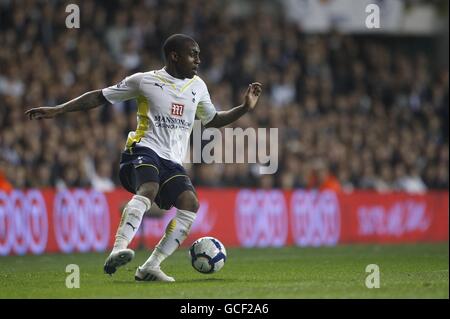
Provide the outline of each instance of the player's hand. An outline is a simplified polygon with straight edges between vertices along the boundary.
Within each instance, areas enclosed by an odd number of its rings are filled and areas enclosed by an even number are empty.
[[[250,109],[248,110],[251,110],[255,108],[257,102],[262,91],[262,84],[258,82],[254,82],[248,86],[245,96],[244,105]]]
[[[39,119],[52,118],[59,114],[60,114],[60,109],[57,107],[39,107],[37,108],[33,108],[26,111],[25,113],[29,118],[30,120],[35,119]]]

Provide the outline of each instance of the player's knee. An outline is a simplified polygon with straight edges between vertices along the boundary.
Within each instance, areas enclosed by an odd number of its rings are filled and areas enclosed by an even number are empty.
[[[199,208],[199,202],[197,197],[194,192],[190,191],[184,191],[178,198],[176,202],[176,206],[178,209],[185,210],[192,212],[197,212]]]
[[[152,182],[147,182],[149,183],[145,183],[140,186],[136,194],[142,196],[146,197],[151,201],[153,202],[157,194],[159,187],[158,183]]]

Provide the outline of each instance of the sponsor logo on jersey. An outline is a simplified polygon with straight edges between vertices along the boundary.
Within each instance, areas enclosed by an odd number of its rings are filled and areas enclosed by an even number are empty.
[[[178,116],[175,119],[175,117],[160,115],[155,115],[154,118],[155,123],[155,127],[161,128],[174,129],[190,130],[191,126],[192,126],[192,122],[189,122],[183,119]]]
[[[183,104],[173,103],[172,104],[171,114],[174,116],[182,116],[183,114],[184,109],[184,105]]]

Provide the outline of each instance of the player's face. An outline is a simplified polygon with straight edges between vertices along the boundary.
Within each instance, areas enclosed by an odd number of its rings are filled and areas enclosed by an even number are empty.
[[[200,62],[199,53],[200,55],[200,49],[197,43],[193,42],[187,42],[182,52],[180,52],[179,57],[177,64],[178,72],[186,78],[193,78],[197,73]]]

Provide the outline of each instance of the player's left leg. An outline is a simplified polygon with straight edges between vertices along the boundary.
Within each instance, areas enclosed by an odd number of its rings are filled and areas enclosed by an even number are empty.
[[[194,192],[188,190],[182,193],[177,199],[175,207],[177,207],[176,215],[168,224],[164,235],[156,247],[153,253],[144,265],[144,267],[148,266],[153,267],[159,267],[163,260],[164,260],[176,250],[183,242],[186,238],[194,221],[199,206],[197,197]]]
[[[164,274],[160,269],[161,263],[177,249],[181,245],[188,235],[196,216],[199,206],[198,198],[193,190],[185,190],[176,198],[175,206],[177,209],[176,216],[170,221],[162,238],[147,261],[137,270],[135,277],[136,280],[151,280],[174,281],[174,279]]]

